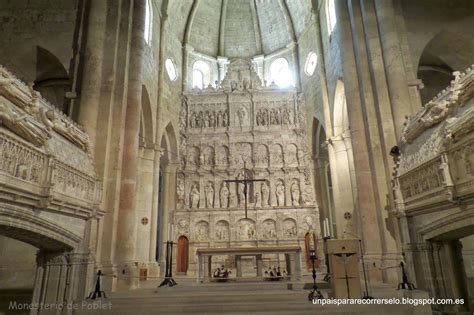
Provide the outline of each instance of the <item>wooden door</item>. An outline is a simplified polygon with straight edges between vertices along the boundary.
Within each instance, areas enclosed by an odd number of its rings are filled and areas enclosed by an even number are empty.
[[[176,269],[178,273],[186,273],[188,268],[189,249],[188,240],[186,236],[180,236],[177,243],[177,254],[176,261],[177,265]]]

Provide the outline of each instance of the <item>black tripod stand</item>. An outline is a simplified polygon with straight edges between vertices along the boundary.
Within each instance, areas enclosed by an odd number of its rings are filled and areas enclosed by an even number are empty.
[[[308,296],[308,300],[312,302],[315,299],[322,299],[323,297],[322,293],[320,291],[317,286],[316,281],[316,271],[315,267],[316,257],[315,249],[311,247],[310,252],[310,258],[312,263],[312,267],[313,287],[311,292],[310,292]]]
[[[361,259],[363,268],[364,281],[365,285],[365,290],[364,294],[363,299],[373,299],[373,297],[369,295],[367,279],[366,273],[364,256],[363,254],[362,241],[363,240],[359,239],[359,243]]]
[[[401,289],[405,289],[412,290],[416,289],[413,283],[409,282],[407,274],[405,270],[405,264],[402,260],[400,263],[400,265],[402,272],[402,281],[398,286],[398,290]]]
[[[325,262],[327,270],[327,272],[323,279],[324,281],[329,282],[330,282],[331,278],[330,271],[330,267],[328,258],[328,254],[326,252],[325,257]],[[329,236],[327,236],[323,238],[324,244],[327,245],[327,240],[331,239],[331,237]]]
[[[172,256],[173,244],[175,244],[171,241],[167,241],[166,244],[166,252],[165,273],[165,279],[160,283],[159,287],[161,287],[165,285],[167,285],[171,287],[177,285],[176,281],[172,278]]]
[[[102,290],[101,289],[101,284],[100,279],[103,275],[100,269],[97,273],[97,278],[94,291],[91,292],[87,298],[88,299],[90,299],[95,300],[97,297],[102,298],[106,298],[106,295],[104,291]]]

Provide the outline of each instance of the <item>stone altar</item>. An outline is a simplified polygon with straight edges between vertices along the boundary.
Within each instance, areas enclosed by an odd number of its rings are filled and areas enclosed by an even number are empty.
[[[188,274],[196,273],[196,249],[219,247],[223,248],[304,245],[305,234],[311,231],[320,236],[319,213],[315,200],[303,114],[305,105],[302,95],[295,88],[279,89],[263,86],[250,61],[237,59],[229,64],[227,74],[217,87],[210,86],[202,90],[194,89],[184,94],[180,114],[180,165],[177,175],[177,205],[171,216],[171,223],[175,226],[173,240],[183,235],[189,239],[190,261]],[[244,219],[244,185],[223,182],[225,180],[245,177],[266,180],[248,186],[248,218]],[[274,255],[272,259],[281,259]]]

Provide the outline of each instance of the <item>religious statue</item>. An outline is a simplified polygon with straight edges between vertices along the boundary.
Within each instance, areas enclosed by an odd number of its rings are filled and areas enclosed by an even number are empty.
[[[190,193],[191,207],[192,208],[198,208],[200,196],[200,194],[196,184],[194,185],[193,185]]]
[[[237,196],[234,190],[230,190],[229,204],[230,205],[228,206],[232,208],[237,206]]]
[[[269,198],[269,190],[268,186],[266,182],[265,182],[261,184],[262,200],[262,205],[263,207],[268,206]]]
[[[238,196],[239,206],[244,206],[245,202],[245,193],[247,192],[244,192],[245,188],[244,184],[240,184],[240,182],[237,187],[238,191]],[[237,178],[238,179],[243,180],[245,176],[242,174],[244,173],[240,173]]]
[[[211,183],[208,183],[206,187],[205,186],[206,203],[206,207],[209,208],[213,208],[214,200],[214,189]]]
[[[245,121],[247,114],[245,107],[240,107],[238,111],[237,110],[237,114],[239,121],[239,126],[242,127],[245,125]]]
[[[312,202],[313,201],[311,187],[307,186],[303,191],[301,196],[301,200],[303,205],[310,205]]]
[[[216,121],[216,127],[224,127],[223,124],[223,116],[222,111],[218,111]]]
[[[178,178],[177,185],[177,203],[180,208],[181,208],[184,206],[185,200],[184,182],[182,178]]]
[[[262,196],[261,191],[261,187],[257,187],[257,189],[255,191],[255,207],[261,208],[260,207],[262,206],[261,197]]]
[[[277,203],[278,206],[284,206],[285,195],[284,186],[282,183],[278,183],[276,187],[276,191]]]
[[[300,193],[300,191],[299,186],[297,182],[293,182],[290,189],[292,201],[292,205],[299,205]]]
[[[224,183],[220,191],[220,204],[221,208],[226,208],[228,207],[229,195],[229,190],[225,184]]]
[[[201,222],[198,226],[197,240],[202,241],[207,241],[208,239],[208,224],[205,222]]]

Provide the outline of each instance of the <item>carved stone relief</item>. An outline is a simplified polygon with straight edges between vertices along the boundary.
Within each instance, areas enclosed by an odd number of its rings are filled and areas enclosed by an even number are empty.
[[[209,242],[209,246],[225,246],[221,243],[230,241],[229,246],[249,246],[248,242],[258,240],[270,241],[280,239],[296,244],[299,240],[296,232],[299,228],[296,218],[317,214],[312,181],[311,166],[307,159],[305,129],[298,112],[303,112],[304,100],[292,89],[284,91],[261,87],[257,90],[250,87],[258,81],[242,77],[243,63],[237,63],[240,70],[235,72],[231,65],[225,80],[215,89],[186,92],[180,115],[180,156],[183,160],[178,173],[182,175],[185,184],[181,184],[181,177],[177,177],[177,206],[173,214],[174,218],[185,216],[189,222],[198,222],[190,225],[190,245],[199,247],[201,242]],[[249,184],[246,192],[243,184],[224,181],[244,178],[266,180]],[[258,208],[258,219],[244,219],[245,199],[250,216]],[[288,218],[287,211],[291,212],[293,218]]]

